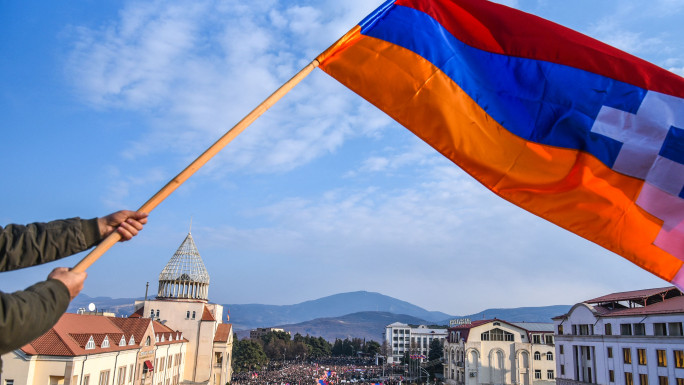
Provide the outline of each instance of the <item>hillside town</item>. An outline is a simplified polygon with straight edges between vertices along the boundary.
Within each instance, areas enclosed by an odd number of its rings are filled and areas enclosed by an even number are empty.
[[[241,340],[222,305],[209,302],[209,275],[190,232],[159,274],[157,296],[135,302],[133,312],[125,318],[91,308],[65,314],[51,330],[25,346],[2,356],[2,384],[99,385],[115,384],[167,385],[190,384],[225,385],[264,385],[417,384],[474,385],[485,384],[564,385],[595,384],[684,385],[684,294],[674,286],[608,294],[596,298],[580,300],[565,313],[556,315],[547,322],[517,320],[456,318],[443,325],[396,323],[386,324],[380,342],[354,337],[329,341],[320,336],[295,333],[278,326],[254,328]]]

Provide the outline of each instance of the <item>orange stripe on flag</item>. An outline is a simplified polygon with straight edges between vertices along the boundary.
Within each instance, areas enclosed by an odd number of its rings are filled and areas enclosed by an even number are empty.
[[[643,185],[643,181],[614,172],[591,155],[574,150],[533,143],[514,135],[496,122],[456,84],[440,70],[422,57],[402,47],[356,33],[353,44],[342,44],[333,55],[322,58],[321,69],[381,109],[462,168],[498,195],[527,210],[625,257],[634,263],[669,281],[673,279],[683,262],[652,244],[663,226],[661,221],[635,205],[635,201]]]

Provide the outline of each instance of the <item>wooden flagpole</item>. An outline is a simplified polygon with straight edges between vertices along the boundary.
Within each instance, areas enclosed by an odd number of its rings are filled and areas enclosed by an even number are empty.
[[[218,140],[202,154],[144,204],[140,207],[139,211],[145,212],[149,213],[198,170],[244,130],[248,126],[264,113],[308,75],[320,64],[319,60],[315,59],[272,94],[246,116]],[[75,266],[72,271],[79,272],[83,272],[89,267],[107,251],[111,247],[122,238],[115,230],[107,237],[94,249]]]

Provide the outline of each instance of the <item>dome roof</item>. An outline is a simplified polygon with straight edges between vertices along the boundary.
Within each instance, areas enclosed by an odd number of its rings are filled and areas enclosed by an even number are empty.
[[[188,233],[185,239],[159,275],[159,281],[190,282],[196,283],[209,284],[210,278],[207,270],[194,243],[191,233]]]

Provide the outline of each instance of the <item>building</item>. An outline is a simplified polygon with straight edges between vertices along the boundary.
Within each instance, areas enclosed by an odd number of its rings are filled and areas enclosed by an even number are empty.
[[[449,385],[504,384],[539,385],[554,383],[555,373],[553,323],[514,323],[496,319],[476,321],[455,326],[448,329],[448,337],[444,346],[444,381]]]
[[[187,340],[187,357],[185,361],[184,380],[194,383],[202,383],[212,385],[222,385],[230,381],[232,374],[232,356],[233,334],[231,324],[221,322],[224,318],[222,305],[208,303],[209,282],[210,278],[190,232],[159,275],[158,293],[156,299],[135,302],[135,313],[130,317],[150,318],[161,322],[168,326],[181,331]]]
[[[554,318],[556,330],[557,380],[558,385],[587,383],[602,384],[637,384],[684,385],[684,334],[682,329],[684,320],[684,295],[675,286],[610,294],[573,305],[567,314]]]
[[[85,385],[114,384],[177,385],[182,378],[185,365],[187,341],[180,332],[150,319],[136,319],[74,314],[67,313],[63,315],[52,329],[26,346],[2,356],[3,366],[2,385]]]
[[[250,339],[258,339],[267,334],[271,332],[283,332],[289,334],[291,332],[287,332],[283,329],[279,328],[258,328],[250,330]]]
[[[406,355],[411,356],[420,356],[420,361],[424,361],[429,354],[429,347],[433,340],[436,339],[443,343],[447,335],[446,327],[440,328],[431,328],[425,325],[413,326],[398,322],[387,325],[384,335],[386,344],[391,347],[392,353],[387,359],[387,363],[394,364],[401,363],[402,357]]]

